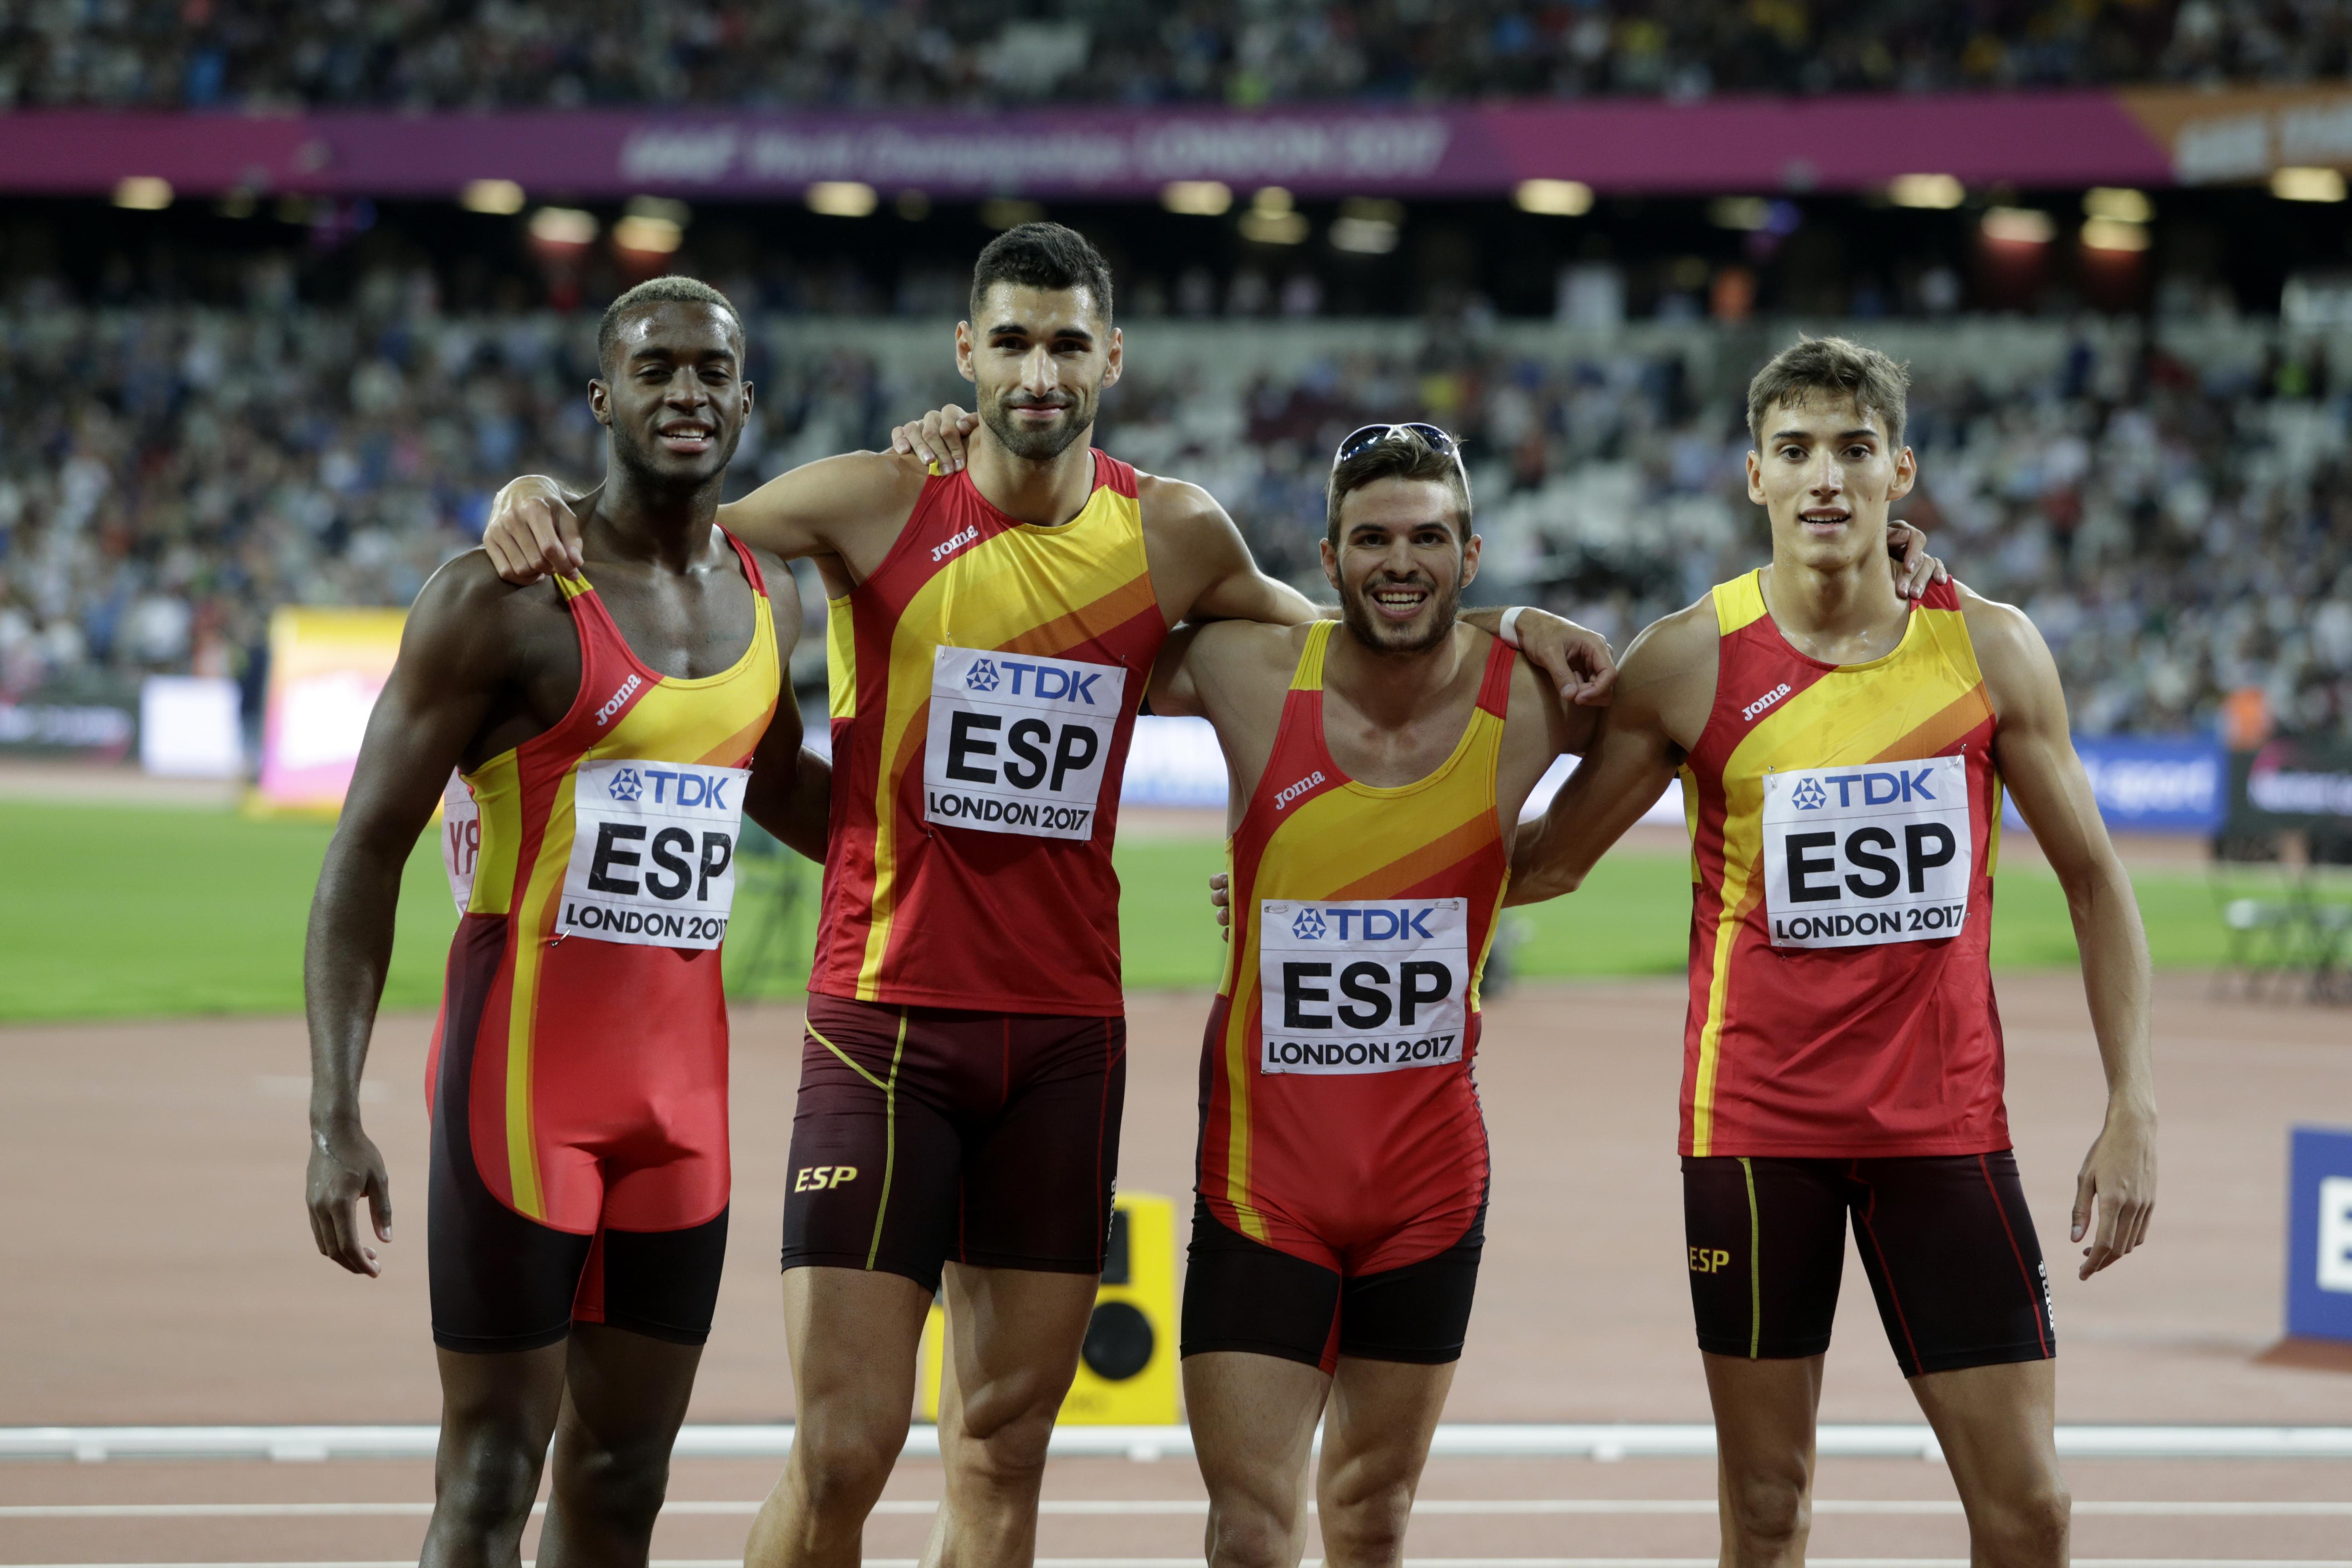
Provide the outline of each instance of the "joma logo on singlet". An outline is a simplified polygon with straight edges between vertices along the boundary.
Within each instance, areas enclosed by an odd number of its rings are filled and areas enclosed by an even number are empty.
[[[604,726],[643,683],[640,677],[632,673],[625,681],[596,712],[596,722],[600,728]]]
[[[978,538],[977,525],[971,525],[955,534],[942,543],[933,548],[930,553],[931,562],[936,563]]]
[[[1784,682],[1746,707],[1742,710],[1743,721],[1751,721],[1790,692],[1791,687]]]
[[[1318,770],[1286,787],[1277,794],[1275,802],[1275,810],[1283,810],[1288,804],[1326,781],[1326,776]]]

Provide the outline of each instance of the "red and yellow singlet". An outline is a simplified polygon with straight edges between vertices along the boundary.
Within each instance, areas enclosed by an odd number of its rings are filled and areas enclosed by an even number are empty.
[[[1492,642],[1476,705],[1453,753],[1424,779],[1398,788],[1364,785],[1342,772],[1324,741],[1322,674],[1338,621],[1314,624],[1288,692],[1269,763],[1228,847],[1234,919],[1227,969],[1204,1040],[1199,1193],[1217,1219],[1246,1237],[1355,1276],[1402,1266],[1453,1246],[1475,1219],[1486,1188],[1487,1145],[1472,1071],[1479,1033],[1478,984],[1507,878],[1509,847],[1497,824],[1496,766],[1515,659],[1510,648]]]
[[[635,658],[585,576],[556,580],[577,626],[583,661],[579,695],[555,727],[481,764],[452,793],[444,850],[464,914],[454,942],[428,1079],[428,1102],[465,1108],[456,1134],[484,1184],[508,1209],[559,1231],[673,1230],[707,1222],[727,1205],[727,1024],[719,950],[730,912],[735,850],[748,765],[776,710],[782,668],[765,586],[752,556],[734,546],[756,601],[751,644],[733,668],[702,679],[663,677]],[[459,1096],[435,1102],[433,1079],[443,1069],[465,1074]]]
[[[1680,1152],[1695,1156],[1860,1157],[1972,1154],[2007,1148],[2001,1033],[1987,963],[2000,792],[1992,752],[1994,716],[1953,584],[1937,584],[1912,612],[1897,648],[1870,662],[1836,667],[1801,655],[1777,631],[1755,573],[1713,590],[1721,642],[1715,707],[1683,773],[1694,852],[1695,894]]]
[[[828,645],[835,768],[829,856],[811,990],[856,1001],[1014,1013],[1113,1016],[1122,1011],[1117,879],[1110,856],[1123,766],[1137,710],[1168,628],[1150,580],[1134,469],[1096,450],[1094,491],[1075,519],[1055,528],[1022,524],[984,500],[967,472],[930,479],[893,550],[872,575],[829,605]]]

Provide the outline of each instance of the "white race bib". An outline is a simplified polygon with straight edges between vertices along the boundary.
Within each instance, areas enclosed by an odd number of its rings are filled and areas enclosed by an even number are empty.
[[[1123,700],[1124,667],[941,646],[936,652],[924,766],[925,822],[986,831],[1072,839],[1090,839]]]
[[[1773,946],[1839,947],[1950,938],[1967,921],[1973,845],[1965,757],[1946,757],[1766,773],[1761,824],[1764,839],[1767,912]]]
[[[1261,900],[1259,916],[1262,1069],[1265,1073],[1361,1074],[1454,1064],[1463,1059],[1470,974],[1465,899],[1337,901]]]
[[[726,934],[734,885],[733,867],[748,770],[656,761],[606,759],[581,763],[575,773],[573,841],[555,930],[558,934],[639,945],[716,949]]]
[[[480,846],[479,811],[469,789],[455,769],[445,785],[441,854],[450,891],[459,914],[465,914],[469,906]]]

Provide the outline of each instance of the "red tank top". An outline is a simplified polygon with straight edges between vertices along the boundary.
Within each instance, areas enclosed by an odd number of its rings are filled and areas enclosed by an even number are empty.
[[[1121,776],[1136,713],[1168,629],[1149,578],[1134,469],[1095,451],[1095,489],[1076,519],[1052,529],[1022,523],[984,500],[967,472],[932,478],[882,566],[828,608],[833,763],[832,832],[811,990],[852,1000],[1003,1012],[1108,1016],[1122,1011],[1118,879],[1110,860]]]
[[[2007,1148],[2001,1033],[1987,961],[2000,792],[1991,751],[1995,720],[1953,585],[1938,584],[1912,612],[1897,648],[1869,663],[1832,666],[1801,654],[1777,631],[1754,573],[1714,589],[1720,639],[1716,705],[1684,771],[1694,850],[1695,891],[1681,1148],[1684,1154],[1834,1157],[1969,1154]]]
[[[1454,752],[1430,774],[1409,785],[1379,788],[1352,780],[1334,760],[1324,739],[1323,674],[1326,651],[1340,624],[1327,620],[1311,626],[1265,771],[1228,847],[1234,921],[1227,972],[1207,1041],[1198,1190],[1219,1218],[1234,1229],[1287,1251],[1294,1226],[1333,1247],[1387,1235],[1398,1217],[1454,1194],[1474,1209],[1486,1184],[1487,1148],[1472,1072],[1479,1025],[1477,986],[1508,874],[1508,848],[1497,823],[1496,767],[1514,665],[1512,649],[1493,641],[1476,702]]]

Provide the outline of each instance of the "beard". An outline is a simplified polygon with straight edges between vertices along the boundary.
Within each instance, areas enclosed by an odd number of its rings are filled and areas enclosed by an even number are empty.
[[[1358,592],[1341,596],[1342,621],[1350,635],[1370,651],[1379,655],[1405,656],[1423,654],[1441,645],[1452,634],[1458,617],[1461,590],[1457,583],[1450,591],[1433,587],[1426,605],[1425,629],[1418,632],[1381,619],[1368,600],[1375,585],[1368,581]]]
[[[1041,428],[1015,420],[1001,397],[985,401],[981,411],[982,418],[1001,444],[1017,458],[1043,464],[1058,457],[1092,426],[1096,404],[1094,397],[1073,398],[1052,425]]]

